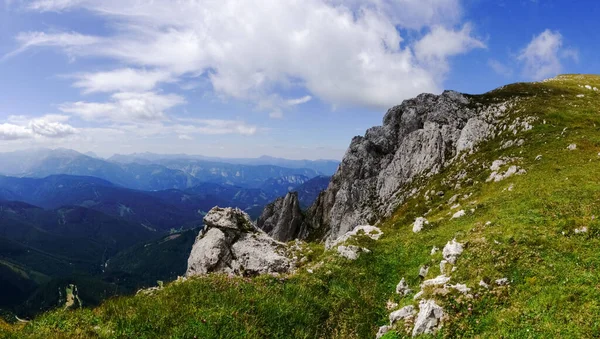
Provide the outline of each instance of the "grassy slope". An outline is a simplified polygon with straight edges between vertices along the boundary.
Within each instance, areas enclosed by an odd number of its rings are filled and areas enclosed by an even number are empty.
[[[597,219],[600,214],[600,133],[600,93],[581,88],[579,84],[600,87],[600,78],[589,76],[562,76],[559,80],[534,84],[517,84],[474,98],[479,101],[497,101],[520,96],[519,112],[511,112],[511,117],[537,116],[533,130],[512,137],[525,139],[524,146],[498,150],[505,135],[482,146],[480,151],[432,178],[421,192],[443,190],[445,195],[426,202],[421,194],[402,205],[394,216],[381,225],[386,235],[379,241],[361,240],[362,244],[373,251],[352,263],[323,252],[322,245],[311,244],[313,262],[325,261],[313,274],[304,272],[285,278],[260,277],[255,279],[231,278],[216,275],[168,285],[154,295],[110,299],[98,308],[73,311],[56,311],[45,314],[27,325],[0,325],[6,337],[127,337],[146,338],[163,337],[184,338],[235,337],[258,338],[373,337],[378,327],[387,323],[386,301],[391,298],[402,305],[414,303],[411,296],[401,298],[393,292],[400,278],[405,277],[414,290],[418,290],[418,272],[421,265],[431,263],[430,277],[440,274],[437,266],[442,254],[429,255],[433,246],[443,247],[446,242],[455,237],[467,246],[452,275],[452,282],[465,283],[473,289],[474,300],[456,295],[434,296],[449,314],[439,337],[600,337],[600,279],[597,273],[600,265],[600,224]],[[485,183],[491,162],[503,155],[520,157],[519,165],[527,170],[527,175],[511,177],[498,183]],[[471,198],[459,202],[466,209],[475,208],[475,212],[459,219],[450,220],[447,199],[456,194],[471,194]],[[475,183],[457,190],[441,183],[464,168]],[[417,235],[411,232],[411,222],[431,208],[430,226]],[[481,279],[496,279],[506,277],[512,281],[509,287],[497,287],[489,291],[476,287]],[[583,226],[590,228],[587,234],[575,234],[574,229]],[[569,151],[565,148],[571,143],[577,143],[577,150]],[[403,337],[402,332],[388,334],[386,338]],[[512,183],[515,188],[505,191]]]

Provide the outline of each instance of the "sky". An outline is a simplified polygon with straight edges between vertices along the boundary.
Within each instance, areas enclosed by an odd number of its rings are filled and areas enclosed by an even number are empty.
[[[64,147],[105,156],[138,152],[199,154],[226,157],[255,157],[266,155],[295,159],[341,159],[353,136],[362,135],[369,127],[379,125],[387,109],[423,92],[440,94],[445,88],[476,95],[512,82],[541,80],[565,73],[600,73],[599,1],[587,0],[209,0],[0,0],[0,152],[42,147]]]

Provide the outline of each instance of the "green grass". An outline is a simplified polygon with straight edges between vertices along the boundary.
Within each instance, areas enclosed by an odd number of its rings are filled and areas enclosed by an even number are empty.
[[[414,184],[421,188],[420,194],[406,201],[381,227],[385,234],[379,241],[360,239],[359,243],[372,251],[352,263],[324,251],[321,244],[309,244],[314,252],[308,266],[318,265],[313,275],[301,268],[297,274],[280,278],[265,276],[252,279],[214,275],[169,284],[153,295],[113,298],[94,309],[48,312],[26,325],[0,325],[5,337],[14,338],[120,338],[373,338],[379,326],[387,324],[386,300],[393,300],[402,305],[415,304],[411,295],[403,298],[395,294],[395,285],[404,276],[413,290],[418,291],[420,265],[430,263],[430,277],[438,276],[441,254],[429,255],[433,245],[442,248],[452,237],[467,245],[450,282],[467,284],[472,289],[473,299],[453,293],[443,296],[426,290],[427,297],[435,298],[448,314],[437,337],[522,338],[600,338],[600,180],[600,93],[587,90],[577,85],[600,86],[600,77],[569,75],[544,83],[511,85],[472,99],[478,102],[495,103],[518,97],[522,100],[505,121],[510,122],[517,117],[536,116],[533,129],[509,138],[526,140],[523,146],[499,150],[499,146],[509,137],[505,134],[481,146],[479,151],[454,164],[429,180]],[[491,162],[502,156],[519,157],[518,163],[528,174],[511,177],[503,181],[486,183]],[[450,220],[451,210],[446,201],[455,194],[472,196],[459,202],[465,210],[476,209],[463,218]],[[493,280],[506,277],[511,280],[510,286],[486,290],[477,286],[480,280]],[[431,209],[427,217],[432,223],[421,233],[412,234],[412,221]],[[450,178],[465,169],[471,181],[463,181],[458,191]],[[425,200],[423,193],[430,190],[444,191],[444,196]],[[385,338],[407,337],[401,326]],[[586,234],[575,234],[574,230],[585,225],[589,230]],[[577,151],[567,151],[566,146],[577,143]]]

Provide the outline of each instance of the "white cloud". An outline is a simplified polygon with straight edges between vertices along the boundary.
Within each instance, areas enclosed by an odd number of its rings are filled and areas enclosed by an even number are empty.
[[[122,92],[111,95],[111,102],[85,102],[81,101],[61,104],[59,108],[62,112],[75,114],[86,120],[108,120],[124,122],[129,121],[157,121],[166,119],[165,111],[178,105],[185,103],[184,97],[173,94],[166,94],[166,95],[149,92],[138,93],[134,92]]]
[[[303,97],[294,99],[289,99],[286,101],[287,105],[292,106],[300,105],[309,102],[313,98],[309,95]]]
[[[144,69],[146,72],[116,70],[105,74],[88,75],[79,79],[75,85],[87,92],[133,91],[150,90],[166,78],[155,72],[166,72],[174,77],[203,75],[207,77],[217,95],[253,102],[260,106],[260,102],[271,97],[279,87],[298,87],[334,106],[356,105],[383,109],[422,92],[439,92],[447,69],[447,58],[484,45],[471,36],[471,27],[465,24],[459,32],[449,29],[461,21],[462,11],[459,0],[372,0],[365,2],[351,0],[259,1],[214,0],[173,2],[169,0],[140,1],[136,0],[39,0],[28,4],[30,9],[40,11],[64,11],[74,8],[84,8],[108,20],[115,33],[108,37],[93,37],[70,33],[29,33],[20,37],[20,51],[36,46],[52,46],[64,49],[69,55],[111,58],[130,69]],[[413,51],[413,46],[404,44],[397,27],[413,30],[418,35],[423,28],[432,28],[431,32],[418,43],[418,58]],[[113,111],[112,106],[76,104],[81,106],[76,110]],[[439,52],[431,46],[442,37],[448,38]],[[276,115],[282,115],[277,109],[265,108]],[[119,78],[129,79],[119,86]],[[423,58],[436,62],[422,63]]]
[[[85,46],[88,46],[100,43],[102,38],[82,34],[74,32],[48,33],[44,32],[23,32],[17,35],[16,39],[20,46],[15,50],[3,56],[0,60],[4,60],[15,56],[31,48],[38,47],[58,47],[63,49],[68,55],[77,55],[83,52]]]
[[[70,125],[59,122],[64,120],[64,116],[56,115],[47,115],[38,118],[32,119],[25,116],[9,116],[8,120],[9,123],[0,124],[0,139],[5,140],[14,140],[45,137],[48,138],[63,138],[78,133],[78,130]]]
[[[199,134],[210,135],[234,134],[247,135],[254,135],[258,130],[257,126],[248,124],[243,121],[237,120],[209,119],[178,119],[181,123],[166,127],[181,135]]]
[[[34,135],[38,135],[50,138],[62,138],[71,135],[76,134],[77,130],[73,127],[69,125],[43,118],[33,119],[28,125],[28,127]]]
[[[163,82],[171,81],[171,76],[168,72],[162,71],[149,71],[142,69],[123,68],[105,72],[87,73],[81,73],[72,76],[78,80],[73,85],[75,87],[83,89],[83,93],[106,92],[135,92],[152,90],[158,83]]]
[[[539,35],[534,37],[530,43],[520,52],[517,58],[523,65],[523,74],[533,79],[538,80],[556,75],[562,72],[563,67],[561,60],[571,58],[577,61],[577,53],[575,50],[563,47],[563,38],[560,32],[547,29]]]
[[[472,37],[472,26],[466,23],[460,30],[453,30],[445,28],[441,26],[435,26],[429,33],[416,43],[414,48],[416,57],[422,62],[426,63],[430,69],[439,69],[438,74],[444,74],[449,68],[447,61],[448,57],[454,56],[468,52],[473,49],[480,48],[486,48],[486,45],[479,39]]]
[[[0,125],[0,140],[14,140],[30,138],[33,136],[30,130],[23,126],[16,125],[14,124],[4,123]]]

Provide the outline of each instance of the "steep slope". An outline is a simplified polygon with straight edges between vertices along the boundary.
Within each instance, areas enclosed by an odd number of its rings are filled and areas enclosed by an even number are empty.
[[[391,199],[397,208],[375,205],[372,210],[384,219],[378,225],[384,234],[377,240],[361,235],[327,249],[320,243],[298,244],[298,257],[306,258],[294,274],[276,277],[262,276],[253,279],[212,275],[176,282],[147,295],[109,300],[93,311],[51,312],[28,324],[8,327],[6,337],[116,337],[120,336],[217,338],[226,333],[229,337],[271,338],[373,338],[380,330],[386,339],[408,337],[431,329],[437,337],[527,338],[534,337],[594,338],[600,336],[600,279],[597,273],[600,263],[599,183],[600,167],[600,114],[600,77],[569,75],[538,83],[509,85],[483,95],[470,96],[467,108],[476,112],[506,108],[493,122],[494,133],[470,149],[460,152],[450,149],[443,166],[414,177],[399,188],[401,199]],[[357,178],[377,183],[369,168],[356,168]],[[315,207],[335,206],[337,200],[327,201],[323,193]],[[361,250],[355,261],[350,259],[347,250],[354,246]],[[355,205],[362,209],[354,217],[362,218],[363,206]],[[347,173],[343,163],[338,173]]]

